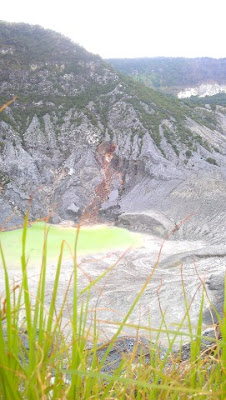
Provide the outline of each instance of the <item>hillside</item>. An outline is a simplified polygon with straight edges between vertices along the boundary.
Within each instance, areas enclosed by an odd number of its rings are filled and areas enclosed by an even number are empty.
[[[156,57],[156,58],[113,59],[107,60],[115,69],[123,73],[132,77],[136,80],[144,83],[148,86],[169,93],[176,94],[181,93],[181,97],[189,97],[189,93],[183,95],[184,89],[191,90],[193,87],[193,94],[197,92],[197,95],[214,94],[220,93],[221,90],[226,92],[226,59],[198,58],[189,59],[185,58]]]
[[[185,317],[187,310],[183,300],[186,292],[192,326],[197,323],[202,294],[202,282],[207,282],[206,289],[211,302],[222,312],[222,295],[217,292],[222,285],[222,274],[216,278],[214,274],[226,270],[226,248],[225,243],[226,223],[226,108],[222,105],[203,105],[181,100],[154,90],[119,73],[99,57],[91,54],[61,35],[35,26],[0,22],[0,81],[1,105],[17,96],[16,100],[0,113],[0,230],[8,230],[21,225],[32,196],[30,219],[36,220],[50,215],[50,223],[73,225],[79,220],[90,225],[103,222],[113,224],[143,233],[140,246],[128,249],[127,253],[115,249],[82,258],[79,253],[79,292],[88,283],[91,309],[98,321],[107,321],[106,327],[109,339],[115,331],[108,321],[118,323],[127,313],[145,281],[148,285],[136,308],[130,315],[129,322],[145,326],[150,323],[157,329],[164,315],[164,324],[173,329],[177,328],[182,320],[188,325]],[[60,295],[56,305],[57,310],[71,279],[74,262],[63,262],[59,288]],[[56,263],[48,264],[46,279],[47,294],[46,301],[51,301],[53,277],[56,272]],[[68,305],[63,312],[66,319],[69,315],[75,290],[70,287]],[[212,321],[206,300],[202,326],[209,325]],[[31,294],[38,283],[34,270],[29,270]],[[18,269],[11,269],[10,274],[13,289],[18,279]],[[12,242],[7,249],[15,258],[17,253]],[[108,270],[110,279],[104,274]],[[159,261],[159,248],[162,253]],[[104,279],[99,281],[100,273]]]
[[[1,105],[16,96],[17,100],[1,113],[0,133],[1,224],[12,214],[9,224],[14,225],[21,223],[27,207],[29,196],[33,194],[31,217],[38,218],[52,212],[52,222],[58,222],[64,219],[78,220],[84,211],[89,212],[98,187],[101,193],[97,200],[101,218],[118,220],[123,212],[153,212],[148,229],[164,233],[167,228],[166,219],[172,224],[192,211],[197,215],[184,231],[185,237],[202,236],[202,227],[208,225],[212,206],[221,208],[225,200],[226,109],[221,106],[206,107],[183,102],[155,91],[121,75],[99,57],[91,54],[61,35],[38,27],[24,24],[11,24],[0,22],[0,81]],[[105,156],[110,152],[112,161],[108,173],[108,182],[104,181]],[[209,234],[218,235],[217,227],[208,227]],[[120,223],[139,226],[139,222],[126,221]],[[213,202],[209,205],[210,187],[212,192]],[[202,226],[196,227],[201,218]],[[224,216],[219,223],[224,223]]]

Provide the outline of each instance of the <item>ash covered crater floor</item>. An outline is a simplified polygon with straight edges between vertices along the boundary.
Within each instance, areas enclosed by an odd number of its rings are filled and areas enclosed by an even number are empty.
[[[143,239],[135,246],[131,246],[127,249],[106,249],[100,252],[85,254],[78,254],[78,288],[80,292],[94,280],[108,269],[114,266],[108,274],[91,288],[88,321],[91,325],[95,312],[101,339],[110,339],[115,332],[125,316],[134,300],[155,267],[154,274],[141,298],[129,318],[128,323],[148,328],[150,323],[152,328],[157,329],[161,326],[163,312],[168,329],[175,330],[187,311],[184,302],[183,285],[189,304],[191,303],[190,312],[191,321],[195,329],[198,317],[201,297],[203,289],[202,282],[208,282],[211,275],[218,276],[226,266],[226,247],[221,244],[213,244],[208,240],[185,240],[177,238],[173,240],[174,231],[165,242],[161,231],[159,236],[149,233],[137,235]],[[56,309],[59,310],[73,273],[73,261],[68,259],[63,261],[56,304]],[[46,306],[50,302],[56,268],[56,262],[49,263],[47,268],[46,291]],[[64,319],[66,324],[72,313],[73,292],[72,284],[69,289],[68,296],[64,311]],[[37,287],[38,268],[32,268],[28,270],[30,292],[34,294]],[[21,281],[21,272],[17,269],[13,268],[8,271],[12,283]],[[204,328],[213,323],[208,309],[209,305],[207,300],[205,303]],[[207,284],[206,288],[211,299],[215,305],[218,299],[216,291],[212,290],[211,285]],[[135,335],[136,329],[130,326],[123,329],[123,335]],[[148,336],[148,330],[140,329],[139,333],[143,336]],[[167,339],[162,333],[161,340],[163,345],[167,345]],[[0,279],[0,291],[4,292],[4,280]],[[81,305],[85,299],[85,293],[78,298]],[[156,265],[161,247],[161,254],[158,262]],[[186,331],[185,326],[182,331]]]

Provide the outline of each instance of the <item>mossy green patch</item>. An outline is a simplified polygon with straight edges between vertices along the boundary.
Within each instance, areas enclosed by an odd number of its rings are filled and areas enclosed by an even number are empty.
[[[101,225],[90,227],[82,227],[79,231],[77,252],[78,256],[83,255],[90,254],[117,249],[125,249],[131,246],[139,246],[141,243],[141,236],[128,230],[111,226]],[[77,229],[71,227],[67,228],[59,225],[47,225],[48,231],[47,246],[48,244],[47,262],[52,263],[56,262],[60,251],[60,245],[64,239],[67,244],[64,253],[64,259],[72,257],[75,241]],[[7,264],[9,268],[20,267],[19,262],[22,250],[22,229],[18,229],[12,231],[0,232],[0,238]],[[29,258],[28,265],[30,267],[40,266],[41,262],[43,245],[44,241],[45,224],[40,222],[31,225],[28,229],[26,251]]]

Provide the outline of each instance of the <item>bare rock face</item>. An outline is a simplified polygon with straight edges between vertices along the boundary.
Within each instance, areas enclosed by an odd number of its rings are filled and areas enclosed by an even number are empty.
[[[220,272],[213,274],[211,274],[208,278],[206,283],[208,292],[211,302],[208,309],[206,310],[204,316],[206,324],[207,323],[214,323],[218,324],[219,322],[219,318],[223,319],[224,315],[223,308],[224,310],[224,305],[225,283],[225,271],[221,272]]]
[[[189,216],[191,217],[174,232],[174,240],[204,240],[209,244],[220,245],[225,231],[226,221],[225,203],[226,199],[226,109],[222,107],[191,107],[179,100],[167,97],[121,76],[97,56],[92,55],[59,34],[35,26],[0,23],[0,32],[2,39],[0,46],[0,71],[1,105],[15,96],[19,97],[0,114],[0,204],[1,208],[0,223],[3,228],[18,226],[23,220],[31,197],[31,218],[38,219],[51,214],[51,221],[71,220],[76,222],[95,204],[98,220],[112,220],[118,224],[164,238],[168,232]]]
[[[164,238],[164,236],[166,236],[168,231],[167,231],[165,226],[160,222],[158,217],[156,218],[148,213],[123,213],[122,215],[117,218],[116,224],[125,228],[144,233],[150,233],[155,235],[155,236]]]
[[[31,217],[35,219],[51,214],[52,221],[57,222],[63,219],[78,220],[97,195],[96,189],[105,179],[105,196],[98,200],[99,218],[117,220],[119,224],[128,224],[128,217],[122,213],[131,213],[129,227],[164,236],[168,228],[162,222],[163,218],[173,225],[189,214],[194,214],[192,220],[176,234],[178,238],[206,238],[219,241],[226,222],[224,209],[225,197],[226,111],[222,106],[215,110],[197,107],[190,108],[177,100],[169,99],[153,91],[121,77],[109,66],[100,59],[55,33],[23,24],[0,24],[0,30],[3,38],[0,62],[2,66],[0,80],[2,105],[14,95],[18,95],[18,99],[1,113],[0,132],[0,149],[1,225],[11,216],[6,225],[11,226],[21,223],[28,206],[28,200],[32,195]],[[114,147],[114,153],[109,160],[111,174],[106,181],[103,157],[107,156],[107,150],[101,155],[101,147]],[[151,210],[158,215],[154,219],[146,215]],[[40,45],[41,38],[45,44]]]

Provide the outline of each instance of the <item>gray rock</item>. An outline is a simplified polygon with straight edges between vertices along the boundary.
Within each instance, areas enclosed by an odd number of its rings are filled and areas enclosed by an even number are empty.
[[[77,213],[79,211],[79,207],[76,206],[75,203],[73,203],[67,208],[70,212],[71,211],[75,213]]]
[[[150,357],[154,357],[156,356],[162,359],[165,357],[167,349],[163,347],[156,347],[155,344],[142,337],[136,338],[125,336],[119,336],[113,345],[110,351],[108,352],[108,348],[112,342],[98,343],[96,354],[98,359],[98,363],[101,363],[107,351],[108,354],[102,368],[101,367],[101,372],[113,373],[119,366],[123,359],[131,359],[133,356],[133,364],[139,363],[141,362],[149,364],[150,362]],[[90,362],[92,362],[92,355],[90,358]],[[91,350],[92,353],[92,347]]]
[[[206,282],[209,296],[211,302],[208,309],[205,311],[204,316],[205,322],[210,324],[213,323],[219,323],[218,316],[222,319],[224,317],[223,308],[224,310],[224,305],[225,283],[225,272],[221,272],[216,274],[211,274]]]
[[[162,237],[166,236],[167,232],[167,231],[163,224],[159,222],[159,220],[147,214],[141,214],[132,213],[134,214],[122,213],[118,218],[116,224],[119,226],[132,230],[144,233],[149,233],[156,236],[161,237]]]
[[[213,329],[210,329],[203,333],[203,334],[201,338],[201,342],[200,349],[201,356],[206,357],[206,355],[214,351],[214,349],[216,346],[216,340],[220,340],[221,336],[218,331]],[[190,359],[191,355],[191,343],[187,343],[181,347],[180,351],[176,352],[175,354],[180,360],[181,361],[186,361]]]
[[[18,33],[18,40],[32,38],[32,48],[15,44],[13,56],[18,68],[13,68],[10,51],[1,55],[0,64],[4,73],[0,78],[1,93],[10,99],[13,93],[22,92],[26,102],[21,99],[12,104],[0,124],[0,174],[8,178],[2,180],[1,193],[2,202],[7,205],[0,216],[0,223],[4,222],[10,201],[17,207],[18,215],[24,216],[29,197],[33,194],[31,213],[32,220],[53,213],[60,219],[77,219],[94,197],[96,188],[106,174],[96,158],[96,151],[99,144],[106,141],[115,143],[115,155],[112,161],[112,176],[108,184],[108,196],[101,202],[102,214],[107,219],[122,213],[156,212],[162,214],[174,224],[190,213],[196,214],[183,230],[177,233],[177,238],[196,239],[204,238],[218,240],[225,231],[226,214],[224,207],[226,194],[226,138],[225,134],[226,120],[225,107],[219,107],[214,111],[201,106],[194,110],[182,104],[179,123],[171,109],[178,106],[172,98],[169,110],[163,108],[154,92],[150,92],[150,100],[145,101],[131,91],[130,85],[97,56],[92,55],[54,32],[49,32],[36,27],[4,24],[6,39],[11,30]],[[154,221],[142,216],[134,224],[137,228],[164,236],[167,229],[158,219]],[[57,51],[46,51],[39,57],[40,42],[37,37],[45,37],[46,50],[50,43]],[[206,112],[215,123],[212,128],[205,124]],[[185,134],[191,142],[189,146],[184,138]],[[8,226],[13,225],[15,221],[10,220]],[[188,157],[188,149],[192,154]],[[190,150],[191,144],[195,150]]]

